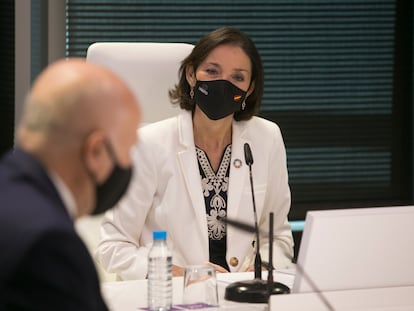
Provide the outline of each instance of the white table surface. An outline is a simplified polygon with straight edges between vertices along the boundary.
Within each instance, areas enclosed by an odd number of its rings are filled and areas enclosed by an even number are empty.
[[[286,295],[271,296],[269,303],[269,311],[325,311],[333,310],[338,311],[344,310],[349,311],[414,311],[414,286],[400,286],[398,287],[391,287],[332,291],[317,293],[301,293]],[[327,301],[328,305],[324,304],[323,299]]]
[[[136,311],[147,306],[147,280],[135,280],[133,281],[126,281],[106,282],[102,283],[102,292],[108,306],[111,311]],[[245,280],[251,280],[255,277],[252,272],[234,273],[217,274],[218,291],[220,308],[207,308],[211,311],[215,310],[267,310],[267,304],[260,304],[240,303],[229,301],[224,299],[224,294],[226,286],[233,282]],[[291,288],[293,284],[294,276],[294,270],[282,270],[284,271],[275,272],[274,277],[275,281],[280,282]],[[183,277],[173,277],[173,304],[178,304],[182,302]],[[263,271],[263,279],[266,279],[267,273]]]

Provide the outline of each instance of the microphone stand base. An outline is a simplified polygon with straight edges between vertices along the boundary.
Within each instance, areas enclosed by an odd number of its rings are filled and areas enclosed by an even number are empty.
[[[267,303],[270,295],[281,294],[289,294],[290,290],[288,286],[278,282],[274,282],[268,285],[267,281],[259,279],[254,279],[245,281],[235,282],[228,285],[225,290],[225,299],[231,301],[253,303]]]

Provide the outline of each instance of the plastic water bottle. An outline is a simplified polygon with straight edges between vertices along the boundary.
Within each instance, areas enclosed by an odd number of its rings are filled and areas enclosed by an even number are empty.
[[[153,231],[153,245],[148,254],[148,306],[149,310],[158,311],[163,311],[170,310],[172,303],[172,255],[167,245],[166,241],[167,235],[166,231]]]

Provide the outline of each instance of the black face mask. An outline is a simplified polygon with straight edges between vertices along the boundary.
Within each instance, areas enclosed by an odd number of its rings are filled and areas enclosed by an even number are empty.
[[[96,186],[96,206],[91,215],[95,215],[103,213],[114,206],[120,199],[125,193],[129,185],[132,175],[132,167],[127,168],[123,168],[118,165],[114,152],[109,142],[105,143],[105,144],[110,155],[114,162],[114,167],[112,171],[106,180],[101,184]]]
[[[235,112],[242,110],[242,105],[246,96],[246,92],[242,90],[227,80],[214,80],[210,81],[196,81],[194,98],[196,103],[209,119],[214,120],[219,120]]]

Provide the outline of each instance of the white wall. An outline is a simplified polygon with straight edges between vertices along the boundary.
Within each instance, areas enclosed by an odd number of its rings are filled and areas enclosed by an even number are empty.
[[[31,38],[32,2],[36,0],[16,0],[15,3],[15,128],[21,117],[25,97],[31,86],[31,53],[32,55]],[[65,0],[37,0],[38,1],[43,1],[47,4],[48,16],[47,20],[40,21],[46,24],[47,34],[47,47],[42,47],[47,55],[48,64],[58,59],[65,57]]]
[[[30,86],[31,43],[30,39],[31,5],[31,1],[17,0],[15,2],[15,129],[20,119],[24,98]]]

